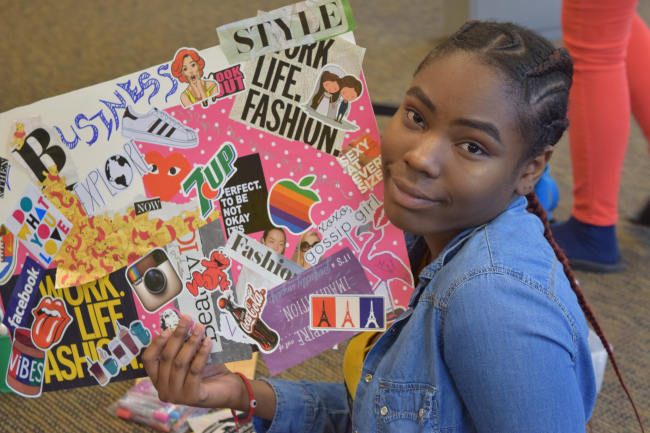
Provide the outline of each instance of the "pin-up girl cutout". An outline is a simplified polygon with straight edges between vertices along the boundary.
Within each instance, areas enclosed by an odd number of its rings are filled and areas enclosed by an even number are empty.
[[[205,108],[208,104],[208,98],[212,95],[218,94],[218,84],[214,81],[203,79],[203,73],[205,66],[205,62],[196,50],[184,48],[177,51],[171,69],[172,74],[182,83],[188,83],[187,87],[182,93],[180,98],[184,108],[201,101]]]

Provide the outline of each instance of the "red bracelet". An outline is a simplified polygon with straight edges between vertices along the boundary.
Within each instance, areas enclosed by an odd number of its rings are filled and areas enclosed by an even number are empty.
[[[255,407],[257,406],[257,402],[254,398],[252,389],[249,381],[247,377],[243,374],[239,372],[233,372],[240,376],[244,381],[249,395],[250,401],[250,409],[247,419],[243,420],[237,417],[234,410],[231,409],[231,412],[235,421],[235,425],[237,432],[239,432],[238,428],[238,424],[244,424],[250,422],[254,414]]]

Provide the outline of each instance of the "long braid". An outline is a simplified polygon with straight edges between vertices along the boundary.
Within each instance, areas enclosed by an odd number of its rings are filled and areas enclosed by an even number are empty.
[[[528,203],[527,210],[539,217],[544,226],[544,236],[551,246],[558,260],[563,266],[564,271],[570,283],[572,289],[576,295],[580,306],[587,319],[600,339],[611,361],[619,381],[633,407],[636,416],[642,432],[644,432],[643,425],[639,413],[631,395],[624,381],[613,352],[607,339],[603,331],[574,276],[569,264],[569,262],[565,255],[553,238],[551,230],[549,226],[546,212],[539,201],[535,193],[532,192],[526,196]]]

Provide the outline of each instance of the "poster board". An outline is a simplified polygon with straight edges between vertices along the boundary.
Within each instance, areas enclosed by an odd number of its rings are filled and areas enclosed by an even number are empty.
[[[0,147],[0,154],[8,167],[0,220],[7,221],[28,185],[35,186],[74,226],[40,282],[35,302],[47,296],[63,300],[74,319],[58,346],[52,348],[45,357],[43,392],[102,383],[100,370],[113,381],[145,375],[137,356],[128,357],[115,375],[112,359],[120,359],[118,342],[124,328],[152,338],[164,323],[172,324],[182,314],[188,314],[214,331],[213,363],[250,359],[251,332],[223,304],[226,291],[234,308],[247,305],[268,310],[269,305],[253,303],[300,271],[348,248],[360,264],[373,294],[386,296],[389,320],[404,311],[413,288],[402,232],[390,224],[383,213],[383,192],[379,179],[362,191],[357,178],[337,160],[350,143],[367,142],[381,143],[361,65],[364,53],[349,34],[296,47],[236,64],[229,63],[219,46],[199,51],[181,46],[168,62],[111,81],[0,114],[0,137],[7,137],[6,147]],[[0,287],[4,307],[11,298],[29,250],[13,237],[8,279]],[[140,291],[148,272],[154,267],[167,277],[166,296],[150,302]],[[115,313],[96,328],[98,304],[113,302]],[[272,236],[282,238],[282,249],[270,244]],[[246,239],[235,246],[235,235]],[[178,71],[188,65],[189,76]],[[90,379],[91,367],[99,374]]]

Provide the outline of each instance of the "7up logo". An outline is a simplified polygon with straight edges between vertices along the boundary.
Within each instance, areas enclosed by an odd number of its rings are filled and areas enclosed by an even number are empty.
[[[206,219],[213,209],[213,201],[219,199],[221,195],[223,185],[233,176],[237,169],[232,166],[237,157],[236,149],[231,142],[225,142],[219,149],[205,166],[198,166],[183,180],[182,184],[184,195],[186,198],[195,186],[198,195],[202,219]]]

